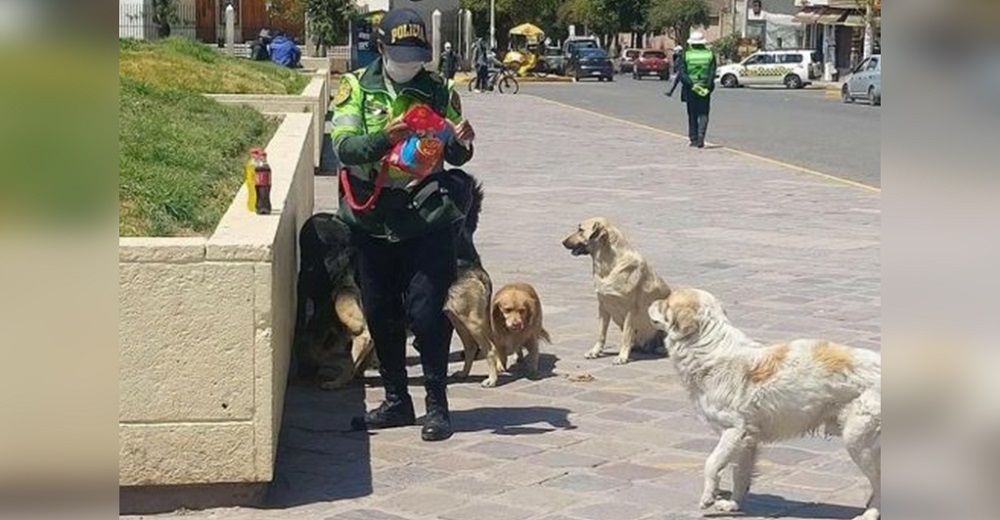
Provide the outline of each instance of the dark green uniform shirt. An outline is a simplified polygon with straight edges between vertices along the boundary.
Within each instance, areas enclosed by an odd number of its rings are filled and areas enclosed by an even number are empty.
[[[400,85],[387,81],[380,59],[367,67],[341,77],[339,90],[334,100],[332,138],[339,160],[348,170],[353,193],[359,203],[363,203],[372,193],[380,162],[391,149],[385,128],[391,120],[401,115],[414,103],[424,103],[456,125],[463,120],[460,99],[451,82],[434,73],[422,71],[409,83]],[[349,224],[371,235],[394,241],[420,235],[440,226],[461,220],[464,216],[447,191],[447,182],[441,182],[444,169],[443,162],[436,166],[435,173],[419,184],[413,185],[413,177],[390,168],[383,192],[373,208],[366,212],[353,211],[342,198],[338,214]],[[453,138],[446,144],[443,161],[456,166],[462,166],[472,158],[473,152]]]

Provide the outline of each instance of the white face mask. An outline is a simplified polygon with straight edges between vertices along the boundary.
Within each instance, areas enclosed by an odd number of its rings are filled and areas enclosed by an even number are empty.
[[[396,83],[406,83],[412,80],[423,68],[423,63],[419,62],[400,62],[392,61],[387,56],[384,60],[384,68],[387,75]]]

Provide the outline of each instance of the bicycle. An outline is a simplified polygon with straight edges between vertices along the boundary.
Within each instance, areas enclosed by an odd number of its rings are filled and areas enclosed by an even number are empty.
[[[504,67],[499,68],[490,71],[486,90],[491,92],[495,90],[502,94],[508,93],[513,94],[517,94],[519,90],[519,85],[512,70]],[[475,85],[475,77],[469,81],[467,88],[469,92],[473,92]]]

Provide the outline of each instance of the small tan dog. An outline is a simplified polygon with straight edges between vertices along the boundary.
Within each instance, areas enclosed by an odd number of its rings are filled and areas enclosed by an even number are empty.
[[[797,438],[821,432],[826,435],[843,437],[848,453],[872,485],[873,492],[864,512],[854,520],[880,520],[881,357],[879,353],[816,340],[798,340],[771,346],[759,345],[730,323],[721,304],[708,292],[696,289],[678,289],[666,299],[653,303],[647,311],[651,320],[667,333],[668,350],[684,385],[697,409],[720,436],[719,443],[706,461],[701,506],[727,512],[738,511],[749,490],[759,444]],[[720,472],[731,463],[733,467],[733,491],[729,500],[719,497]]]
[[[495,385],[499,369],[507,369],[507,359],[510,354],[516,354],[518,363],[527,357],[529,375],[533,377],[538,374],[540,353],[540,340],[551,344],[550,336],[543,326],[543,313],[540,299],[533,286],[525,283],[512,283],[504,286],[495,294],[492,305],[492,320],[493,341],[496,347],[496,358],[490,360],[490,374],[488,379],[483,382],[483,386],[491,387]]]
[[[663,334],[650,321],[647,310],[652,302],[665,298],[670,295],[670,287],[654,271],[651,266],[636,249],[632,247],[622,232],[605,218],[591,218],[580,223],[576,231],[564,239],[562,243],[575,256],[589,255],[592,259],[594,279],[598,302],[599,320],[598,340],[586,354],[587,359],[600,357],[605,345],[608,327],[611,320],[622,329],[622,338],[615,364],[624,364],[628,362],[633,347],[652,353],[663,353]]]

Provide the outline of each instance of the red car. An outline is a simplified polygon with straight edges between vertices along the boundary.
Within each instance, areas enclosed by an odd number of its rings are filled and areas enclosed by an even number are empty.
[[[645,76],[656,76],[663,80],[669,80],[670,62],[665,52],[658,50],[644,50],[634,62],[632,75],[634,79],[641,79]]]

